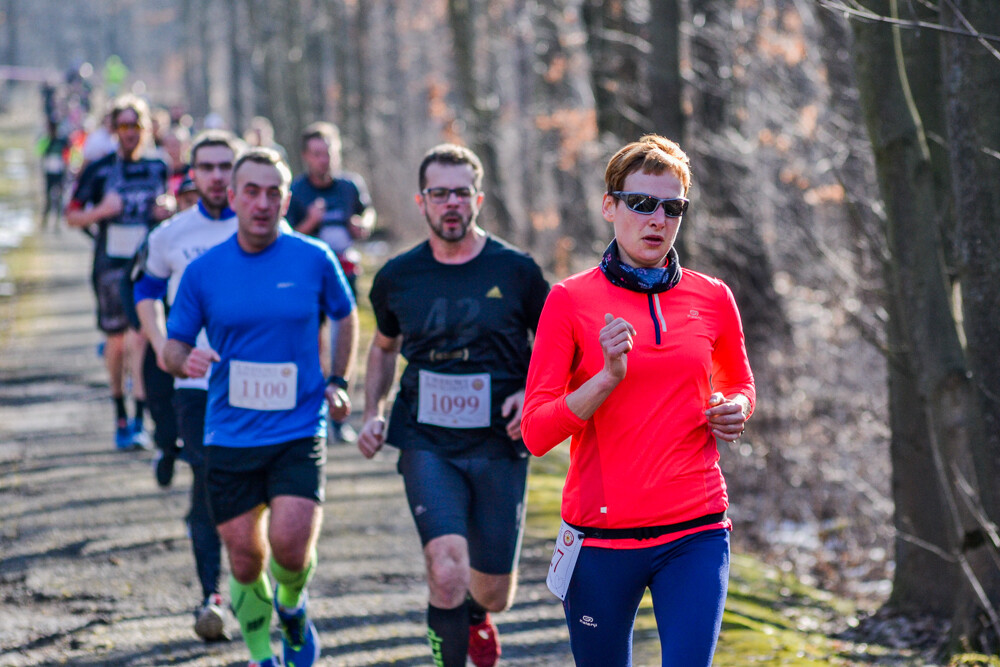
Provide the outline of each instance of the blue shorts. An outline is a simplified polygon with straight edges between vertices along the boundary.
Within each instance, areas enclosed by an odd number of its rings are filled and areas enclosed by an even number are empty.
[[[664,667],[710,667],[721,625],[729,574],[729,530],[712,529],[695,533],[662,545],[637,549],[612,549],[600,547],[583,547],[578,558],[564,604],[572,651],[578,667],[629,667],[632,663],[632,633],[638,607],[646,588],[650,588]]]
[[[325,440],[320,437],[309,437],[275,445],[251,447],[228,447],[215,445],[204,447],[207,488],[212,515],[218,525],[247,512],[279,495],[285,495],[309,498],[321,504],[324,498],[326,450]]]
[[[407,449],[401,451],[397,468],[403,476],[408,501],[423,545],[442,535],[460,535],[467,538],[471,568],[486,574],[508,574],[516,570],[524,524],[528,459],[449,458],[427,450]]]

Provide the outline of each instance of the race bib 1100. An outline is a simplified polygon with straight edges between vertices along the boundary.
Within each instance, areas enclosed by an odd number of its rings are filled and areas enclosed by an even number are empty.
[[[295,408],[297,399],[297,366],[294,362],[278,363],[261,363],[232,360],[229,367],[229,404],[233,407],[265,411],[288,410]]]

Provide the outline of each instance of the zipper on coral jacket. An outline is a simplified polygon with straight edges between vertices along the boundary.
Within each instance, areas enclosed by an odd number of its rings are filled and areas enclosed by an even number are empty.
[[[651,318],[654,325],[655,341],[658,346],[662,343],[661,333],[665,333],[667,330],[665,319],[663,315],[658,292],[654,294],[647,294]]]

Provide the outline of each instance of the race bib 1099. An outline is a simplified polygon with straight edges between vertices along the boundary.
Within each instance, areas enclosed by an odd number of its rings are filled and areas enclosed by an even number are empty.
[[[488,427],[491,422],[491,386],[489,373],[469,374],[442,374],[421,370],[419,374],[419,391],[418,422],[427,424],[451,428],[475,428]]]

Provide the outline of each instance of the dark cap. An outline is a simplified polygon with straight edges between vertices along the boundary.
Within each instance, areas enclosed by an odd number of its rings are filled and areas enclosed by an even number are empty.
[[[176,194],[181,194],[196,191],[196,187],[193,181],[190,177],[185,177],[182,181],[177,188]]]

